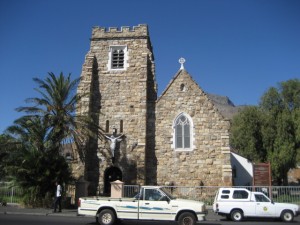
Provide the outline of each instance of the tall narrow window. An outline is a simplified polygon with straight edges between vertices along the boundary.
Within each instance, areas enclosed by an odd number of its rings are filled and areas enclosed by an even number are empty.
[[[235,178],[237,177],[237,170],[235,164],[232,169],[232,177]]]
[[[108,133],[109,131],[109,120],[106,120],[106,127],[105,132]]]
[[[120,133],[123,133],[123,120],[120,120]]]
[[[184,115],[180,115],[175,122],[175,148],[178,149],[190,149],[191,147],[191,134],[190,130],[191,126],[189,119]]]
[[[172,148],[177,151],[191,151],[195,148],[194,143],[193,119],[187,114],[183,112],[182,112],[174,119],[173,124],[173,130],[172,137],[173,135],[171,147]]]

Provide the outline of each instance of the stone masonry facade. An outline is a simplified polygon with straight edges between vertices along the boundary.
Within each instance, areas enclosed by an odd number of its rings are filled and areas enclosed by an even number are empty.
[[[229,136],[228,132],[230,124],[217,110],[207,96],[199,87],[187,72],[186,70],[180,70],[158,100],[156,106],[156,154],[158,163],[157,171],[158,183],[167,185],[174,184],[177,186],[198,186],[203,185],[208,186],[231,185],[231,172],[230,159]],[[190,116],[193,122],[192,133],[193,134],[192,141],[193,146],[191,151],[180,151],[176,150],[172,146],[174,135],[174,120],[180,113],[184,113]]]
[[[89,194],[107,194],[109,190],[109,182],[119,179],[126,184],[155,185],[164,185],[168,184],[192,186],[201,184],[208,185],[231,185],[230,151],[229,144],[229,120],[220,114],[214,104],[192,78],[185,69],[179,70],[161,96],[157,99],[157,86],[155,76],[155,68],[154,57],[147,24],[133,27],[111,28],[94,27],[92,32],[91,45],[82,68],[81,81],[78,87],[78,94],[88,94],[78,103],[77,114],[79,115],[87,113],[92,114],[103,131],[97,139],[88,139],[85,161],[82,165],[77,164],[74,173],[77,178],[83,178],[89,182]],[[182,113],[186,113],[193,123],[191,130],[192,148],[187,151],[180,151],[174,148],[174,119]],[[124,65],[122,64],[120,69],[111,69],[112,51],[121,49],[124,56]],[[111,141],[107,137],[119,137],[115,150],[113,154],[110,148]]]

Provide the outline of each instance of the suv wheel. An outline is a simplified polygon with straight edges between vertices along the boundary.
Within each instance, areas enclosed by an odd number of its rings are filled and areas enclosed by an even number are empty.
[[[231,213],[231,218],[232,220],[238,222],[236,221],[241,221],[243,218],[243,214],[241,210],[233,210]]]
[[[288,210],[284,210],[281,214],[281,219],[285,222],[292,222],[294,218],[294,215],[292,211]]]

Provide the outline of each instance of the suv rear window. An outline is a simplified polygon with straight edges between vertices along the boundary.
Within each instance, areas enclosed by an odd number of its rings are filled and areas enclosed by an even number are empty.
[[[221,195],[221,199],[229,199],[229,195]]]
[[[230,190],[222,190],[221,197],[221,199],[229,199]]]
[[[222,194],[229,194],[230,192],[230,190],[222,190]]]
[[[248,192],[247,192],[243,190],[235,190],[233,193],[233,199],[247,199],[248,197]]]

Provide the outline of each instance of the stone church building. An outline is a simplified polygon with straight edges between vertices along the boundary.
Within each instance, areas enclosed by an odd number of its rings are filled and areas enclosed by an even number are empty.
[[[140,25],[133,27],[109,28],[93,27],[90,48],[87,54],[82,68],[81,81],[78,87],[78,94],[90,93],[78,103],[77,114],[91,113],[96,116],[99,125],[103,130],[103,135],[97,139],[89,140],[85,163],[77,166],[76,176],[89,182],[89,194],[106,194],[110,192],[110,182],[119,179],[125,184],[156,185],[196,186],[215,186],[232,184],[232,169],[230,163],[230,152],[229,139],[230,117],[228,111],[235,109],[234,105],[226,98],[205,93],[193,79],[181,62],[181,67],[159,97],[157,94],[157,88],[154,55],[147,25]],[[229,107],[219,107],[223,104]],[[221,103],[225,98],[225,103]]]

